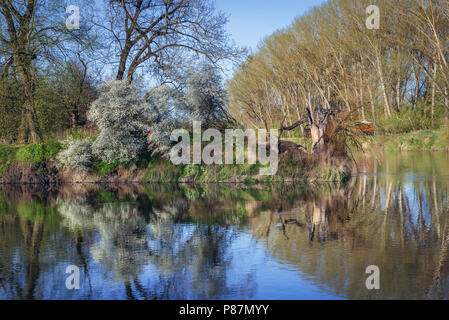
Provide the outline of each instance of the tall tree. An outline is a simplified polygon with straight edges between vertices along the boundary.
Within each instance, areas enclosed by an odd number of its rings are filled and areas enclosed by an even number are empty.
[[[36,119],[36,113],[34,101],[35,86],[32,71],[32,61],[37,58],[33,45],[34,35],[36,35],[35,16],[37,9],[37,0],[32,0],[26,1],[23,5],[15,6],[11,0],[0,0],[0,6],[1,10],[0,13],[7,26],[7,35],[0,34],[0,40],[7,45],[16,68],[22,85],[24,90],[25,100],[25,104],[22,113],[21,132],[28,134],[30,142],[40,142],[41,136]],[[21,140],[26,140],[23,134]]]
[[[4,56],[6,56],[7,62],[2,72],[7,73],[12,68],[17,75],[24,92],[24,104],[22,110],[22,118],[19,130],[19,142],[39,142],[42,138],[36,115],[36,77],[37,69],[47,67],[52,64],[62,55],[66,55],[70,48],[66,44],[74,41],[81,43],[86,34],[84,29],[78,30],[70,30],[65,26],[66,16],[66,1],[53,0],[49,1],[39,0],[0,0],[0,47]]]
[[[99,23],[103,28],[108,31],[119,52],[118,70],[116,76],[117,80],[127,79],[131,83],[139,66],[147,66],[149,71],[168,73],[183,64],[188,63],[189,59],[199,55],[207,57],[211,62],[215,63],[223,59],[229,59],[237,56],[240,52],[231,45],[224,27],[227,22],[227,17],[222,13],[216,11],[211,0],[105,0],[107,4],[107,23]]]

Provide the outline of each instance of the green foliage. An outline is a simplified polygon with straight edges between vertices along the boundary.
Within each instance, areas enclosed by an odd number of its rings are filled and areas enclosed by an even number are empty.
[[[438,129],[442,127],[444,123],[444,110],[443,106],[439,105],[436,108],[433,121],[432,122],[431,107],[428,103],[419,103],[414,109],[410,106],[403,107],[399,113],[394,113],[391,117],[387,117],[382,113],[376,120],[376,132],[382,134],[393,134],[413,132],[419,130],[429,130]]]
[[[219,167],[217,178],[217,181],[225,181],[230,179],[235,173],[235,171],[236,169],[234,165],[223,165]]]
[[[200,165],[186,165],[188,166],[184,166],[180,178],[188,180],[192,180],[199,179],[203,173],[204,172],[204,168]]]
[[[88,130],[84,127],[77,127],[75,128],[71,128],[69,131],[69,136],[75,139],[79,140],[88,138],[92,140],[94,140],[95,139],[97,135],[95,132],[96,131]]]
[[[36,109],[36,114],[40,130],[45,138],[51,138],[55,133],[63,131],[70,127],[71,113],[70,106],[65,105],[65,103],[58,93],[56,88],[49,83],[47,84],[41,83],[42,86],[37,89],[35,105]]]
[[[220,182],[222,181],[233,180],[233,178],[236,178],[248,176],[255,176],[259,174],[259,170],[263,167],[260,163],[252,164],[245,164],[239,165],[235,164],[229,165],[221,165],[217,167],[216,181]]]
[[[183,168],[180,166],[173,165],[170,161],[164,160],[154,160],[149,164],[147,168],[144,172],[144,178],[152,182],[177,182],[182,174]]]
[[[242,182],[246,185],[251,186],[259,182],[260,178],[259,173],[259,169],[263,166],[259,163],[254,165],[243,164],[245,165],[197,165],[177,166],[166,160],[153,160],[144,172],[144,178],[152,182],[180,182],[178,181],[200,183],[223,182],[229,181],[236,182]],[[290,157],[280,163],[278,173],[274,176],[264,176],[262,182],[269,184],[273,182],[285,181],[287,179],[302,180],[306,180],[311,177],[318,180],[333,181],[342,181],[345,177],[344,173],[338,169],[332,168],[314,171],[304,163],[293,157]]]
[[[0,80],[0,115],[1,113],[0,122],[0,143],[11,143],[15,141],[21,121],[21,107],[23,104],[23,89],[17,81],[10,79]]]
[[[13,162],[15,158],[15,154],[16,150],[12,147],[7,145],[0,145],[0,175],[3,174],[3,173],[7,166]]]
[[[245,164],[237,166],[238,172],[238,174],[243,175],[247,175],[251,176],[254,175],[258,175],[259,173],[260,168],[264,167],[258,162],[258,163],[250,165],[251,164]]]
[[[447,147],[448,147],[449,150],[449,123],[447,123],[444,128],[443,131],[443,142],[445,142]]]
[[[93,164],[92,168],[94,172],[95,173],[103,176],[111,173],[115,170],[118,165],[118,163],[107,163],[102,161],[98,161]]]
[[[446,136],[447,134],[446,130],[433,131],[427,130],[420,130],[422,131],[410,132],[412,133],[383,136],[376,137],[376,143],[382,146],[386,151],[399,151],[397,150],[406,151],[444,151],[448,150],[449,146],[448,140]]]
[[[18,148],[16,154],[16,159],[18,162],[31,163],[34,165],[38,164],[46,160],[50,159],[54,159],[61,150],[62,146],[60,142],[54,141],[43,142],[45,143],[36,144],[32,144],[22,147]]]
[[[68,79],[56,78],[50,78],[46,75],[38,74],[36,76],[38,84],[35,94],[35,104],[37,123],[44,139],[52,139],[56,136],[71,128],[72,124],[72,115],[75,110],[77,112],[78,122],[84,120],[87,106],[92,100],[94,90],[87,81],[82,91],[78,88],[77,83],[72,82],[68,83],[64,83]],[[21,118],[24,101],[23,89],[20,83],[15,79],[9,79],[5,80],[0,80],[0,112],[2,116],[0,119],[0,141],[10,143],[15,143],[21,124]],[[79,97],[76,102],[70,101],[76,97],[60,94],[65,90],[61,87],[67,87],[73,90],[78,90]],[[64,69],[60,72],[64,75]]]

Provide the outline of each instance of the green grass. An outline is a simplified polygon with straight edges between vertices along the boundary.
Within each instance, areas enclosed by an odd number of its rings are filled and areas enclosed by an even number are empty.
[[[183,173],[183,167],[174,165],[170,161],[162,160],[155,160],[150,163],[146,169],[143,174],[144,178],[152,182],[177,182]]]
[[[98,160],[93,163],[90,169],[93,176],[103,176],[115,173],[118,167],[130,169],[131,165],[143,170],[143,176],[146,181],[155,182],[194,182],[198,183],[221,182],[243,182],[248,185],[252,185],[258,182],[256,179],[260,179],[259,172],[263,166],[259,163],[255,164],[209,165],[187,165],[181,166],[173,165],[170,161],[161,159],[153,159],[149,157],[143,157],[139,162],[123,164],[117,163],[106,163]],[[8,166],[14,162],[37,165],[51,159],[54,160],[63,147],[62,144],[56,141],[49,141],[38,144],[32,144],[22,147],[18,147],[7,145],[0,145],[0,176]],[[327,177],[335,179],[342,174],[333,172],[312,172],[313,164],[308,168],[305,167],[304,161],[289,158],[280,161],[277,175],[273,177],[269,176],[263,178],[262,182],[269,183],[283,181],[292,179],[297,180],[306,180],[310,175],[318,174],[322,177]]]
[[[30,163],[36,165],[50,159],[55,159],[56,155],[59,153],[62,148],[61,143],[54,141],[49,141],[44,143],[36,144],[32,144],[25,146],[21,147],[17,147],[10,145],[0,145],[0,175],[3,174],[8,165],[12,164],[15,161],[22,163]]]
[[[56,155],[61,151],[62,147],[61,143],[54,141],[43,142],[45,143],[35,144],[31,144],[23,147],[19,147],[16,151],[15,158],[18,162],[25,163],[30,163],[36,165],[50,159],[55,159]]]
[[[105,175],[112,173],[116,169],[117,165],[118,164],[111,163],[113,164],[102,162],[103,161],[98,161],[93,164],[92,169],[95,174],[104,176]]]
[[[394,113],[389,117],[387,117],[382,113],[376,115],[376,127],[375,129],[378,134],[404,134],[422,130],[438,130],[445,126],[446,111],[443,104],[439,103],[435,105],[433,121],[432,118],[432,109],[431,105],[425,102],[419,102],[417,106],[415,107],[408,105],[402,107],[399,113]]]
[[[447,129],[446,129],[436,131],[424,130],[409,133],[376,137],[375,142],[383,147],[387,151],[445,151],[449,149],[449,142]]]
[[[245,164],[243,165],[195,165],[177,166],[166,160],[153,160],[144,172],[144,179],[150,182],[192,182],[199,183],[222,182],[230,181],[231,182],[243,182],[246,186],[251,186],[259,182],[270,184],[273,182],[281,182],[292,179],[296,180],[305,181],[312,176],[318,180],[327,181],[343,181],[346,175],[337,168],[316,168],[316,170],[305,169],[296,159],[287,159],[287,161],[281,162],[279,166],[278,174],[274,176],[265,176],[262,181],[259,181],[259,170],[262,166],[260,164],[252,165]]]

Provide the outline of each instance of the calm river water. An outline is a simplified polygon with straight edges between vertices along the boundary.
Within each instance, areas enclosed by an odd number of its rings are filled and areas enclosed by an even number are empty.
[[[445,153],[388,154],[382,161],[368,161],[363,174],[350,180],[346,185],[327,184],[316,186],[283,185],[275,186],[224,186],[129,185],[115,186],[79,185],[45,189],[35,186],[0,186],[0,299],[419,299],[448,299],[449,292],[449,156]],[[380,290],[368,290],[365,284],[368,265],[377,265],[380,271]],[[71,291],[66,288],[66,268],[72,265],[80,268],[80,289]]]

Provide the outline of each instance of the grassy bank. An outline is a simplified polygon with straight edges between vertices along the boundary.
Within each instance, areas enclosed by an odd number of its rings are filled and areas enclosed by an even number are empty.
[[[320,181],[339,182],[344,180],[346,176],[340,168],[324,167],[306,159],[299,159],[289,156],[281,156],[277,173],[273,176],[266,176],[260,175],[260,169],[264,167],[259,163],[255,164],[229,165],[173,165],[169,160],[145,158],[137,163],[125,164],[109,164],[98,161],[93,163],[89,170],[81,173],[85,177],[86,182],[113,181],[118,176],[128,176],[143,182],[208,183],[233,183],[237,182],[252,185],[258,183],[283,182],[301,182]],[[19,147],[6,145],[0,145],[0,177],[12,184],[15,179],[11,172],[20,177],[31,175],[37,177],[47,174],[60,175],[61,171],[55,160],[58,153],[62,150],[62,145],[58,142],[51,141],[38,144],[33,144]],[[76,172],[71,173],[66,171],[63,179],[80,173]],[[8,167],[13,170],[5,172]],[[53,172],[47,168],[54,168]],[[25,163],[26,170],[22,168]],[[59,179],[51,179],[56,182]]]
[[[227,183],[238,182],[247,185],[251,185],[259,183],[284,182],[297,182],[320,181],[339,182],[343,181],[346,177],[345,173],[340,169],[327,167],[315,166],[308,168],[292,159],[283,160],[279,164],[278,172],[272,176],[264,176],[259,174],[259,170],[263,167],[261,164],[225,165],[197,165],[175,166],[170,161],[160,160],[150,163],[143,173],[145,180],[156,182],[180,182],[199,183],[222,182]]]
[[[11,145],[0,145],[0,174],[1,176],[9,164],[10,165],[15,162],[20,163],[28,163],[34,165],[38,165],[46,161],[55,159],[56,155],[60,152],[62,147],[60,143],[56,141],[49,141],[39,144],[32,144],[24,146],[19,147]]]
[[[449,151],[449,129],[442,129],[440,130],[422,130],[408,133],[385,135],[376,135],[371,141],[377,146],[384,149],[386,151]]]

